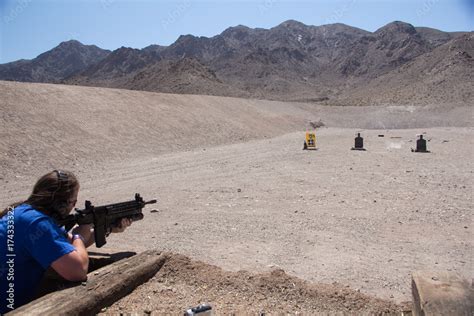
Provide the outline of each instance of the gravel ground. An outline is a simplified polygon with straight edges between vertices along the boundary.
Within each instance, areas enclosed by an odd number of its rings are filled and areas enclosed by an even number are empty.
[[[312,284],[286,274],[283,270],[275,268],[268,272],[257,274],[246,271],[229,272],[208,264],[191,260],[187,257],[170,253],[167,261],[157,274],[148,282],[140,286],[130,295],[122,299],[104,310],[101,314],[116,315],[120,313],[147,314],[159,315],[170,314],[178,315],[190,308],[203,303],[210,304],[213,312],[218,315],[260,315],[264,314],[347,315],[401,315],[401,311],[410,310],[409,304],[397,305],[391,302],[367,296],[340,284]]]
[[[159,203],[145,209],[145,220],[135,223],[122,234],[111,235],[104,250],[140,251],[154,249],[175,253],[169,262],[183,268],[182,273],[170,266],[152,280],[112,307],[111,311],[132,311],[149,296],[156,302],[163,300],[163,306],[150,305],[151,311],[162,311],[176,299],[181,309],[209,299],[219,311],[224,311],[231,296],[218,294],[234,286],[241,297],[232,308],[237,311],[247,311],[249,299],[254,307],[270,313],[291,308],[309,313],[316,310],[311,300],[326,296],[329,310],[349,310],[345,303],[359,311],[392,311],[404,307],[392,305],[411,300],[411,273],[421,269],[452,271],[473,278],[473,132],[471,107],[432,106],[334,107],[316,105],[196,96],[182,96],[97,88],[0,82],[2,117],[0,171],[0,201],[3,206],[26,197],[38,176],[54,168],[69,169],[77,174],[81,183],[80,201],[87,199],[98,205],[132,199],[136,191],[147,199],[157,198]],[[288,306],[271,303],[285,298],[270,288],[284,286],[285,280],[301,284],[303,303],[296,308],[295,294],[288,289]],[[320,120],[328,126],[317,130],[318,151],[303,151],[304,132],[309,122]],[[419,133],[425,133],[430,154],[411,153]],[[187,294],[189,301],[170,294],[168,302],[160,291],[169,286],[167,276],[178,285],[170,287]],[[350,151],[357,131],[365,138],[366,152]],[[206,296],[193,295],[195,278],[211,289]],[[329,293],[342,288],[350,299],[337,299],[330,305]],[[230,278],[234,282],[253,274],[252,281],[225,285],[221,279]],[[259,292],[258,283],[272,272],[274,277],[265,281],[269,291]],[[269,300],[258,304],[246,292],[264,295]],[[190,266],[208,276],[203,278],[188,271]]]
[[[82,196],[105,201],[120,196],[131,196],[136,190],[148,198],[159,198],[156,207],[147,209],[145,220],[136,223],[123,234],[111,236],[106,247],[122,250],[140,251],[153,248],[175,252],[233,271],[244,270],[260,273],[279,267],[290,275],[316,283],[339,283],[366,294],[398,303],[411,300],[411,272],[422,269],[454,271],[470,278],[473,274],[472,237],[473,159],[472,128],[440,128],[417,130],[372,130],[364,132],[366,152],[350,151],[356,130],[327,128],[317,131],[318,151],[301,151],[304,133],[294,133],[271,139],[161,156],[151,160],[139,160],[109,167],[93,179],[83,183]],[[417,133],[426,132],[430,154],[412,153]],[[99,195],[106,186],[109,197]],[[145,295],[138,290],[136,298]]]

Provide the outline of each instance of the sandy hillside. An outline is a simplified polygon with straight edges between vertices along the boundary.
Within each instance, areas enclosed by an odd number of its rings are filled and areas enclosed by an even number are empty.
[[[136,223],[123,234],[111,236],[105,249],[132,250],[138,251],[154,248],[181,254],[232,271],[244,270],[266,274],[270,269],[281,268],[290,276],[325,284],[336,282],[357,291],[395,302],[410,300],[410,274],[417,269],[437,269],[454,271],[469,277],[473,277],[472,238],[473,174],[472,108],[435,106],[339,107],[186,95],[177,95],[67,86],[0,82],[0,105],[2,112],[0,183],[0,202],[4,205],[26,195],[36,177],[53,168],[63,168],[75,171],[81,180],[80,200],[89,199],[98,204],[131,199],[136,191],[146,198],[158,198],[158,205],[146,209],[146,220]],[[148,296],[159,301],[161,289],[159,276],[112,308],[131,309]],[[321,119],[327,126],[317,130],[318,152],[301,151],[308,122]],[[425,133],[431,154],[415,154],[410,151],[418,133]],[[362,131],[368,152],[350,152],[356,131]],[[214,298],[203,293],[202,297],[194,297],[190,305]],[[191,293],[195,284],[181,284]],[[186,280],[185,270],[176,280]]]
[[[307,103],[294,103],[192,95],[180,95],[113,89],[96,88],[61,85],[21,83],[0,81],[1,136],[0,141],[0,177],[27,177],[29,181],[45,171],[59,166],[82,172],[95,165],[141,157],[154,157],[165,153],[186,151],[232,143],[240,143],[255,139],[270,138],[287,133],[311,129],[310,122],[323,122],[326,126],[360,128],[399,128],[443,126],[472,126],[472,105],[460,106],[413,106],[409,105],[376,107],[329,106]]]

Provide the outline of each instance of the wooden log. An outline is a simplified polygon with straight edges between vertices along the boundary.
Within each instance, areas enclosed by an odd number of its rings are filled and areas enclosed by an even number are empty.
[[[88,281],[80,285],[57,292],[51,293],[17,309],[7,315],[23,314],[28,315],[85,315],[96,314],[103,308],[111,305],[118,300],[131,292],[139,285],[147,281],[156,274],[166,261],[167,256],[156,251],[145,251],[133,257],[116,262],[93,272],[88,275]]]
[[[137,254],[136,252],[132,252],[128,251],[126,252],[112,251],[106,252],[102,251],[96,251],[94,252],[88,251],[89,261],[89,268],[88,273],[94,271],[111,264],[124,259],[129,258]]]
[[[456,273],[448,272],[418,271],[412,275],[413,310],[414,316],[448,315],[452,316],[461,315],[471,316],[474,315],[474,293],[473,284]]]
[[[50,293],[76,286],[82,282],[74,282],[68,281],[61,277],[55,270],[51,268],[47,269],[41,281],[35,296],[35,300]],[[88,272],[89,274],[94,271],[116,262],[136,255],[136,252],[118,252],[106,253],[102,251],[98,252],[88,252],[89,258],[89,268]]]

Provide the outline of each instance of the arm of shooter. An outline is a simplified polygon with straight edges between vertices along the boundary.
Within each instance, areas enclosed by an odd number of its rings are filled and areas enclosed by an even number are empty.
[[[86,224],[82,225],[80,225],[76,227],[73,231],[74,234],[79,234],[84,237],[84,243],[86,248],[87,248],[95,243],[95,237],[93,231],[92,225]],[[132,222],[133,221],[127,218],[122,218],[117,226],[112,227],[111,230],[112,233],[119,233],[123,232],[126,228],[130,226]],[[72,240],[72,235],[70,234],[69,240]]]
[[[94,242],[93,234],[91,233],[92,227],[89,223],[84,225],[80,225],[73,230],[73,233],[81,236],[81,238],[73,239],[72,244],[75,248],[75,250],[61,257],[52,263],[53,269],[61,275],[64,279],[71,281],[82,281],[87,279],[87,275],[89,262],[88,254],[86,248],[88,246]]]
[[[87,279],[87,275],[89,262],[88,254],[85,246],[83,241],[79,238],[74,240],[72,244],[77,249],[65,255],[64,255],[52,263],[52,268],[59,274],[64,278],[69,281],[83,281]]]

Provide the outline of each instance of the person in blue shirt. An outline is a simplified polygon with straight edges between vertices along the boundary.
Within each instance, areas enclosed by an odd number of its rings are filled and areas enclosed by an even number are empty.
[[[73,209],[76,203],[79,190],[79,182],[72,172],[55,170],[40,178],[35,185],[31,194],[27,200],[13,204],[0,213],[0,314],[6,313],[33,300],[41,280],[46,270],[51,268],[67,281],[83,281],[87,279],[89,260],[86,247],[94,243],[93,229],[91,225],[83,225],[77,226],[69,233],[57,225],[54,219],[62,218],[68,215]],[[121,232],[132,223],[129,219],[123,219],[119,227],[115,228],[112,232]]]

